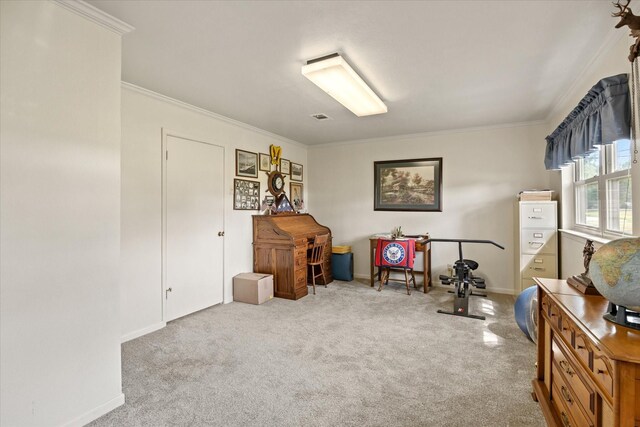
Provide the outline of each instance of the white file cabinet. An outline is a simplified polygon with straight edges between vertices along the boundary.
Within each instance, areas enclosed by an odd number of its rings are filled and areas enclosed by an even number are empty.
[[[534,285],[533,277],[550,278],[557,278],[558,270],[557,201],[519,201],[518,206],[518,220],[516,248],[518,254],[516,264],[516,281],[519,285],[519,292]]]

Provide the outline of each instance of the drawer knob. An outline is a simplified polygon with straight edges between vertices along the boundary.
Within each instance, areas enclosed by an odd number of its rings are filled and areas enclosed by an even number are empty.
[[[561,414],[562,422],[564,427],[569,427],[571,426],[569,420],[569,419],[565,412],[562,412]]]
[[[564,385],[561,388],[561,392],[562,396],[567,402],[571,404],[572,402],[572,400],[570,394]]]
[[[570,368],[570,367],[569,363],[565,360],[561,360],[559,364],[562,367],[566,374],[567,374],[572,377],[575,373]]]

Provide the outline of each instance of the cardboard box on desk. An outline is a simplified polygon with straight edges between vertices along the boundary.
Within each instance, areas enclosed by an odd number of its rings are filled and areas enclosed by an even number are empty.
[[[243,302],[253,304],[261,304],[273,298],[274,294],[273,285],[273,275],[262,273],[243,273],[236,275],[233,279],[233,297],[234,301]]]

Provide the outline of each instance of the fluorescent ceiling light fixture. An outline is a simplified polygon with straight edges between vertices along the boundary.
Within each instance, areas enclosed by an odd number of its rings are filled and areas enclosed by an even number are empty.
[[[384,113],[388,111],[387,107],[382,101],[340,55],[335,54],[309,61],[302,68],[302,74],[336,100],[359,117]]]

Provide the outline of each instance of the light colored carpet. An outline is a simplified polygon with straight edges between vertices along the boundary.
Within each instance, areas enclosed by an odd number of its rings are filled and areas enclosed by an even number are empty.
[[[539,407],[530,396],[536,348],[519,330],[513,318],[513,297],[501,295],[472,299],[472,313],[485,313],[487,320],[483,321],[437,314],[436,309],[451,309],[453,296],[440,287],[425,295],[420,290],[406,296],[403,284],[392,283],[380,293],[363,283],[336,281],[297,301],[274,299],[260,306],[236,303],[213,307],[167,324],[167,328],[123,344],[123,387],[127,404],[93,422],[91,426],[488,426],[545,426]]]

